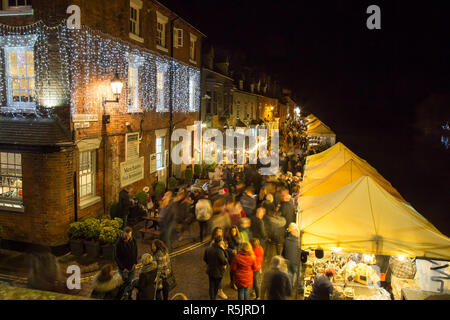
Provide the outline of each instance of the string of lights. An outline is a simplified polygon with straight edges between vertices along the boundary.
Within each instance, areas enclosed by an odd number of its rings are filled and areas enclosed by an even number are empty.
[[[0,24],[0,38],[2,42],[2,48],[6,46],[14,46],[14,42],[18,37],[25,40],[32,37],[38,37],[34,44],[35,60],[35,103],[40,108],[35,108],[35,116],[40,117],[52,117],[56,116],[51,112],[52,107],[70,105],[72,114],[86,113],[91,114],[101,113],[102,107],[102,100],[109,90],[109,81],[116,72],[123,81],[126,89],[128,82],[128,71],[131,55],[139,57],[138,78],[139,106],[142,112],[158,111],[162,114],[169,111],[171,76],[173,85],[172,96],[173,108],[174,112],[198,112],[200,107],[200,70],[188,65],[131,44],[118,38],[103,33],[85,26],[78,30],[70,30],[65,26],[64,22],[52,27],[45,25],[41,20],[33,24],[25,26],[11,26]],[[123,90],[119,106],[111,110],[111,114],[123,114],[129,112],[128,99],[128,90]],[[9,109],[5,90],[0,90],[0,101],[2,113],[10,113],[16,117],[21,117],[21,110]],[[5,72],[5,55],[0,53],[0,87],[7,88]],[[59,67],[56,75],[54,57],[50,57],[49,52],[50,45],[57,45]],[[65,90],[52,88],[56,76],[58,84],[64,86]],[[163,85],[157,86],[157,75],[159,71],[162,75]],[[190,94],[195,94],[194,106],[192,106]],[[194,83],[195,90],[190,89],[190,82]],[[162,97],[162,102],[157,100],[157,96]]]

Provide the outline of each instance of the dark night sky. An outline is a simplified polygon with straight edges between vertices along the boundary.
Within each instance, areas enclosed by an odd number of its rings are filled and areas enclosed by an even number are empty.
[[[403,116],[412,105],[435,89],[448,88],[450,41],[448,12],[444,7],[445,1],[381,1],[321,0],[311,1],[295,0],[259,1],[255,0],[229,1],[194,0],[160,0],[167,6],[197,27],[208,36],[208,40],[233,50],[238,48],[247,54],[249,64],[262,65],[294,91],[303,105],[315,112],[331,125],[340,128],[345,124],[336,119],[337,113],[355,117],[354,113],[369,114],[375,117],[383,111]],[[366,8],[372,4],[380,5],[382,12],[382,30],[371,31],[366,28]]]
[[[441,144],[440,123],[450,120],[450,35],[448,1],[378,0],[307,0],[278,0],[274,1],[256,0],[227,1],[205,0],[160,0],[166,5],[206,34],[209,41],[234,51],[241,50],[247,55],[248,65],[261,65],[270,73],[275,75],[296,94],[298,103],[315,114],[336,132],[337,138],[370,163],[397,188],[407,201],[445,234],[450,235],[450,223],[449,214],[450,150],[445,150]],[[382,13],[382,30],[371,31],[366,28],[367,7],[373,4],[380,5]],[[433,134],[426,133],[425,128],[433,130]]]

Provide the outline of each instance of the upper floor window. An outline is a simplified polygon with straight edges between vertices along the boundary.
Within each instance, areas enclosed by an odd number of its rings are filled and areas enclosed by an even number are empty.
[[[32,47],[11,47],[9,48],[5,48],[6,62],[7,94],[8,106],[21,108],[34,108],[35,104],[35,79],[34,56],[34,51]]]
[[[134,65],[130,65],[128,71],[128,108],[134,110],[138,109],[139,104],[138,89],[139,84],[138,73],[138,69]]]
[[[195,63],[196,61],[196,48],[197,36],[190,34],[190,58],[191,62]]]
[[[31,6],[32,5],[32,1],[30,0],[8,0],[8,8],[15,7]]]
[[[20,153],[10,153],[0,152],[0,208],[13,209],[23,209],[22,176],[22,159]]]
[[[164,74],[162,71],[158,71],[157,74],[157,79],[156,88],[157,92],[156,97],[157,101],[156,102],[157,112],[161,112],[166,110],[165,106],[164,91]]]
[[[161,14],[162,13],[157,12],[157,45],[159,49],[166,49],[166,25],[168,22],[168,18]]]
[[[141,34],[140,21],[141,10],[143,6],[142,0],[130,0],[130,7],[129,28],[129,34],[131,38],[138,41],[143,42],[143,38],[140,38]]]
[[[197,95],[196,83],[195,78],[191,77],[189,80],[189,111],[191,112],[195,112],[196,110],[196,93]]]
[[[175,28],[174,29],[174,45],[176,48],[180,48],[183,47],[184,43],[183,33],[183,29]]]

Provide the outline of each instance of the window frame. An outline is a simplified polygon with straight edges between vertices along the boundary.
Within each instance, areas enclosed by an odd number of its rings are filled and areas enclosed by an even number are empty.
[[[80,203],[91,199],[96,198],[96,194],[97,168],[97,150],[86,150],[80,151],[79,156],[80,156],[79,161],[79,189]],[[82,158],[85,153],[90,153],[90,173],[86,174],[82,174],[82,171],[87,171],[82,169]],[[84,194],[83,196],[82,189],[84,185],[87,189],[88,184],[82,184],[82,178],[91,175],[91,180],[90,184],[91,190],[90,194]]]
[[[34,46],[28,45],[18,46],[3,47],[4,52],[5,64],[6,99],[7,103],[7,107],[17,110],[23,109],[24,110],[35,110],[36,106],[36,72],[35,55]],[[20,51],[24,51],[26,56],[28,52],[33,52],[33,75],[28,77],[28,65],[32,65],[25,62],[25,69],[26,75],[24,77],[19,76],[19,66],[24,64],[14,63],[17,67],[17,76],[10,76],[11,72],[10,68],[12,63],[10,61],[10,52],[18,52]],[[21,102],[23,101],[15,102],[13,100],[13,91],[19,91],[19,95],[22,91],[20,88],[20,83],[23,78],[28,82],[32,79],[34,82],[34,89],[27,88],[28,96],[29,98],[32,91],[34,101],[30,102]],[[12,87],[13,83],[13,78],[19,80],[19,89],[14,90]]]
[[[167,31],[168,17],[165,16],[158,11],[156,11],[157,18],[156,21],[156,45],[157,49],[167,52],[168,52],[167,45],[167,39],[166,35]],[[162,29],[161,31],[159,26],[161,25]]]
[[[22,190],[22,197],[20,197],[20,191],[17,191],[19,196],[22,200],[8,200],[2,197],[0,199],[0,210],[18,212],[24,212],[23,191],[23,167],[22,154],[17,152],[0,152],[0,184],[1,188],[4,188]],[[8,186],[4,187],[2,181],[4,177],[12,179],[21,180],[22,186],[21,188]],[[14,155],[14,163],[10,165],[9,159],[9,155]],[[7,174],[3,175],[2,172],[2,165],[6,165]],[[12,175],[9,174],[10,166],[14,166],[14,174]],[[2,162],[2,154],[6,154],[6,163]],[[20,158],[20,164],[17,163],[17,156],[21,157]],[[18,168],[20,168],[19,175],[17,172]],[[11,193],[11,190],[7,191]]]
[[[189,53],[190,58],[190,62],[194,64],[196,64],[197,52],[196,44],[198,39],[198,37],[191,33],[190,34],[190,55]]]
[[[165,147],[166,140],[166,136],[158,136],[160,137],[156,137],[155,144],[156,164],[156,170],[159,171],[166,169],[165,152],[166,152]],[[160,149],[160,152],[158,152],[158,149]],[[158,165],[161,164],[161,166]]]

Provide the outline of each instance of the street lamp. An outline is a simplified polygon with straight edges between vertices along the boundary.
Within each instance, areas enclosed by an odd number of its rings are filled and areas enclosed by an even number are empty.
[[[109,124],[110,122],[110,115],[106,115],[105,108],[107,103],[119,103],[119,98],[122,92],[123,87],[123,83],[119,77],[117,72],[115,72],[115,76],[114,77],[111,81],[110,85],[113,93],[116,98],[115,100],[108,100],[105,96],[102,101],[103,111],[103,123],[105,124]]]

